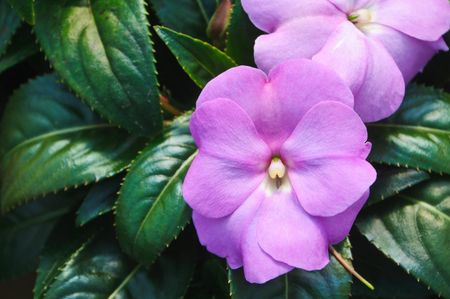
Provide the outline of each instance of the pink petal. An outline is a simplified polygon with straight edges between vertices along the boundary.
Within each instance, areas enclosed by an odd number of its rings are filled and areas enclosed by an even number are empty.
[[[247,230],[254,217],[256,212],[265,195],[259,187],[236,211],[229,216],[217,219],[209,218],[203,216],[194,211],[193,214],[193,221],[197,231],[198,236],[202,245],[206,246],[209,251],[221,257],[226,258],[229,266],[233,269],[239,268],[243,265],[241,249],[241,242],[242,236]]]
[[[364,27],[364,33],[369,37],[380,41],[393,58],[403,75],[405,82],[409,82],[418,72],[421,72],[430,59],[440,50],[448,50],[447,46],[442,38],[437,41],[433,42],[422,41],[411,37],[396,30],[386,26],[375,24],[371,24]]]
[[[194,160],[188,172],[183,185],[183,194],[186,201],[193,209],[204,216],[212,218],[219,218],[231,214],[261,183],[265,175],[265,169],[271,156],[270,150],[260,138],[252,122],[244,110],[231,100],[223,99],[219,99],[202,104],[191,117],[191,132],[199,148],[199,154]]]
[[[385,0],[381,0],[373,6],[374,13],[373,22],[391,27],[400,31],[412,37],[427,41],[436,41],[450,29],[450,3],[446,0]]]
[[[321,62],[338,73],[343,78],[354,94],[358,91],[364,82],[367,68],[368,54],[366,42],[366,38],[351,22],[342,22],[329,38],[324,46],[312,59],[315,61]]]
[[[183,184],[183,195],[185,200],[191,208],[201,215],[211,218],[219,218],[227,216],[234,212],[253,192],[262,182],[266,175],[264,171],[256,171],[243,164],[232,161],[227,161],[204,154],[200,151],[190,167]]]
[[[271,148],[273,153],[276,154],[280,146],[292,132],[298,122],[307,111],[318,102],[325,100],[339,101],[349,106],[353,107],[353,95],[346,85],[336,73],[319,63],[304,59],[297,59],[284,62],[273,69],[267,77],[259,70],[247,67],[240,67],[234,68],[224,73],[213,80],[206,86],[199,98],[198,107],[209,101],[223,97],[231,99],[240,105],[248,114],[253,121],[259,134]]]
[[[191,117],[190,127],[192,135],[201,152],[214,157],[241,163],[247,165],[253,169],[258,170],[262,170],[270,158],[270,150],[260,137],[251,119],[241,107],[231,100],[227,99],[217,99],[200,105]]]
[[[290,168],[289,177],[300,202],[304,209],[311,215],[327,217],[334,216],[343,212],[360,199],[365,192],[374,182],[376,178],[376,171],[368,162],[360,158],[325,158],[305,161],[294,168]]]
[[[256,217],[258,243],[264,251],[276,260],[294,267],[310,271],[324,268],[329,263],[328,250],[328,241],[326,233],[322,228],[319,222],[305,212],[299,203],[293,191],[285,191],[280,189],[263,201]]]
[[[366,143],[367,139],[367,130],[364,124],[356,113],[349,107],[338,102],[325,101],[316,105],[308,111],[298,124],[290,137],[283,145],[281,152],[282,159],[287,163],[288,169],[293,168],[301,168],[304,163],[310,160],[326,158],[356,158],[365,159],[368,154],[367,148],[371,146]]]
[[[310,16],[301,18],[297,18],[283,24],[275,31],[269,34],[258,37],[255,43],[255,61],[259,68],[267,72],[280,63],[288,59],[297,58],[310,58],[322,48],[330,35],[336,28],[339,24],[346,21],[345,17],[338,15],[332,15],[330,16]]]
[[[244,272],[246,280],[251,283],[264,283],[286,273],[292,270],[294,268],[286,264],[277,261],[261,249],[260,245],[258,244],[257,227],[256,221],[252,221],[244,234],[242,241],[242,250],[244,266]]]
[[[298,18],[306,16],[317,15],[330,15],[338,13],[335,7],[326,0],[279,0],[275,1],[267,0],[242,0],[242,6],[247,13],[254,24],[262,30],[266,32],[271,32],[283,23],[294,18]]]
[[[334,216],[330,217],[322,217],[318,218],[322,226],[325,230],[327,232],[328,238],[330,244],[335,244],[339,243],[345,239],[348,235],[358,214],[366,202],[369,196],[368,190],[359,200],[343,212]]]
[[[367,7],[367,5],[374,1],[372,0],[328,0],[332,3],[343,12],[347,14],[349,14],[355,11],[356,10]]]
[[[318,54],[314,56],[313,60],[321,62],[337,72],[350,87],[355,97],[355,110],[365,122],[374,122],[385,118],[393,114],[399,107],[403,99],[405,91],[405,84],[402,75],[395,62],[385,48],[376,41],[368,39],[350,22],[343,22],[330,38],[325,46]]]

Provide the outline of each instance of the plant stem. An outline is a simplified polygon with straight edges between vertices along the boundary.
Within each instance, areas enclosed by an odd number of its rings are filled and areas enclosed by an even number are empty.
[[[162,95],[160,95],[160,103],[162,108],[166,111],[170,113],[175,116],[178,116],[182,114],[182,112],[170,104],[169,100],[166,96]]]
[[[329,250],[330,252],[336,259],[346,270],[348,272],[358,279],[361,282],[371,290],[373,291],[375,289],[374,286],[358,273],[355,270],[352,266],[347,263],[347,262],[335,248],[331,246],[329,246]]]

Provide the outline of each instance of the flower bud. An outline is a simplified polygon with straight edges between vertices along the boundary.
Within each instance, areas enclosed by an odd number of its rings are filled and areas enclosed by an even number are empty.
[[[230,18],[232,6],[231,0],[221,0],[221,1],[217,8],[208,25],[207,32],[208,37],[210,38],[215,46],[219,48],[224,48],[225,44],[225,38],[226,30],[228,26]]]

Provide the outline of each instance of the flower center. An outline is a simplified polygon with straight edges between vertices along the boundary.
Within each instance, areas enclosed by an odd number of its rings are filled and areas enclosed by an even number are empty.
[[[268,174],[266,189],[271,194],[278,191],[288,190],[290,187],[289,178],[288,180],[286,166],[284,165],[282,160],[278,157],[273,157],[271,162],[267,170]]]
[[[352,22],[354,24],[359,28],[363,27],[363,26],[368,24],[372,21],[373,15],[372,16],[372,11],[368,9],[360,9],[348,15],[348,20]]]
[[[274,157],[272,160],[270,165],[268,169],[268,172],[271,179],[281,179],[285,176],[286,172],[286,168],[282,161],[279,157]]]

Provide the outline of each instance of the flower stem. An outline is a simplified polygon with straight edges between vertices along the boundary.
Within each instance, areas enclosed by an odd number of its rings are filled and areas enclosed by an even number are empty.
[[[333,247],[329,245],[329,250],[330,252],[336,259],[346,270],[348,272],[358,279],[358,280],[366,286],[371,290],[375,290],[374,286],[358,273],[355,270],[352,266],[348,264],[338,251]]]
[[[166,96],[162,95],[160,95],[160,103],[162,108],[166,111],[175,116],[178,116],[182,114],[182,112],[170,104],[169,100]]]

